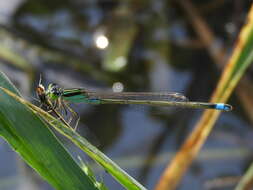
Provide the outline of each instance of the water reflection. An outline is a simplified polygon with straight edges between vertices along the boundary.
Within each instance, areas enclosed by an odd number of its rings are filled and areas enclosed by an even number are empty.
[[[94,38],[96,45],[99,49],[105,49],[109,44],[108,38],[106,36],[102,35],[98,35],[94,37]]]

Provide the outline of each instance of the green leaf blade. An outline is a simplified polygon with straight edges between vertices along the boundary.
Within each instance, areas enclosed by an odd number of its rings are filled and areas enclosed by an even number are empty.
[[[19,153],[24,160],[33,168],[56,189],[61,190],[83,190],[85,189],[90,190],[97,189],[89,178],[77,164],[49,129],[46,123],[42,121],[39,117],[32,112],[25,106],[7,94],[1,89],[0,92],[0,134],[12,147],[15,151]],[[3,74],[0,74],[0,85],[11,90],[13,92],[18,93],[16,89],[8,82]]]

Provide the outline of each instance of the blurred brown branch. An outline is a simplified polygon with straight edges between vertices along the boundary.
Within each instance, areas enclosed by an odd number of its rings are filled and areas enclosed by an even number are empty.
[[[215,122],[219,116],[219,112],[206,110],[203,115],[197,124],[194,130],[186,140],[180,150],[172,161],[170,165],[168,165],[155,188],[156,190],[175,189],[182,177],[185,173],[192,162],[195,158],[206,139],[210,133]],[[234,52],[230,58],[228,64],[212,97],[212,101],[226,101],[235,87],[241,76],[243,72],[247,67],[242,67],[241,72],[238,71],[238,75],[234,74],[233,68],[237,64],[244,64],[237,61],[245,61],[245,65],[249,65],[251,59],[247,60],[243,60],[244,57],[240,54],[243,49],[245,44],[247,50],[251,47],[250,40],[248,45],[246,40],[250,38],[248,37],[251,33],[253,7],[252,5],[248,18],[250,24],[246,24],[240,34],[239,38],[240,44],[235,47]],[[213,59],[216,64],[220,67],[224,61],[224,48],[222,47],[217,48],[213,49],[213,43],[215,43],[215,37],[204,20],[198,13],[192,4],[187,0],[180,0],[179,3],[184,9],[190,19],[195,30],[199,37],[204,43],[209,53]],[[233,82],[231,81],[233,77],[235,78]]]

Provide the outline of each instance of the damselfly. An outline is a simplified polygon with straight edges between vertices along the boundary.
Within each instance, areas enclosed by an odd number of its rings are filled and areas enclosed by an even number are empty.
[[[220,103],[216,103],[196,102],[190,101],[183,95],[179,93],[169,92],[107,92],[95,92],[80,88],[76,88],[66,89],[62,88],[55,84],[49,84],[47,89],[40,83],[36,90],[38,96],[42,104],[47,106],[50,108],[63,108],[67,113],[67,108],[72,112],[73,110],[65,103],[77,103],[100,104],[138,104],[156,106],[171,106],[187,108],[192,108],[213,109],[225,111],[232,111],[232,106],[228,104]]]

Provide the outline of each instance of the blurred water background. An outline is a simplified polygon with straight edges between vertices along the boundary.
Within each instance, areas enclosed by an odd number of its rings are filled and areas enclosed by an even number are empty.
[[[0,0],[0,70],[6,74],[18,88],[25,98],[38,104],[34,99],[35,95],[34,89],[38,82],[41,73],[44,85],[54,82],[64,87],[82,87],[94,90],[155,91],[181,92],[191,100],[198,101],[208,101],[219,79],[223,67],[230,54],[251,3],[251,0],[209,0],[175,1],[158,0],[154,1],[106,0],[57,0],[53,1],[45,0]],[[149,189],[153,188],[167,163],[179,148],[200,117],[202,110],[182,109],[164,109],[149,107],[136,108],[132,106],[106,105],[101,106],[85,105],[72,105],[80,115],[81,119],[78,132],[96,144],[108,156]],[[228,113],[222,113],[198,158],[187,173],[180,185],[179,190],[200,189],[233,189],[239,179],[252,161],[252,124],[253,120],[249,116],[251,104],[245,104],[245,97],[239,94],[244,92],[245,86],[238,88],[229,103],[233,105],[235,109]],[[46,190],[53,189],[25,165],[7,143],[0,139],[0,190],[36,189]],[[98,179],[102,180],[110,189],[124,189],[112,177],[100,168],[94,166]],[[76,158],[78,154],[85,160],[90,160],[68,142],[62,139]],[[204,27],[196,27],[196,24],[204,23]],[[251,69],[247,73],[250,80]],[[252,88],[252,84],[248,84],[247,89]]]

